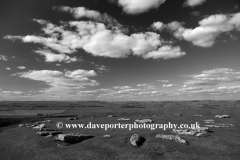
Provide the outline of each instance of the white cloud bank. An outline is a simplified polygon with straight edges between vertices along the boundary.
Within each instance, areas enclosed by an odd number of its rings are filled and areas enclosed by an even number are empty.
[[[186,87],[187,86],[192,85],[216,85],[222,83],[231,82],[235,82],[240,81],[240,72],[238,72],[232,69],[226,68],[218,68],[216,69],[203,71],[202,73],[193,75],[189,75],[186,77],[191,77],[192,79],[185,82]]]
[[[84,87],[85,86],[95,86],[100,84],[97,81],[89,79],[88,77],[92,77],[98,75],[92,70],[88,71],[86,70],[78,69],[78,70],[61,72],[60,71],[52,70],[34,70],[27,72],[21,72],[13,75],[23,78],[32,79],[30,80],[40,81],[44,82],[50,86],[51,87],[47,89],[42,92],[48,93],[61,94],[61,92],[66,92],[71,91],[78,90]]]
[[[199,21],[199,26],[193,29],[185,28],[182,23],[178,22],[175,21],[168,24],[164,24],[161,28],[159,24],[160,29],[161,30],[164,28],[170,30],[176,38],[185,40],[193,43],[193,45],[201,47],[210,47],[214,45],[216,41],[217,37],[219,37],[222,33],[226,33],[234,30],[239,31],[240,31],[240,13],[237,13],[228,15],[222,14],[218,14],[209,16]],[[152,26],[155,26],[155,29],[158,28],[156,25],[159,22],[155,22]]]
[[[41,55],[45,56],[45,62],[64,62],[66,63],[75,62],[79,60],[75,57],[72,57],[72,58],[68,56],[65,54],[56,54],[52,53],[49,51],[34,51],[37,53]]]
[[[178,85],[174,84],[164,84],[163,87],[165,88],[176,87]]]
[[[0,60],[7,61],[8,61],[8,57],[4,55],[0,55]]]
[[[24,66],[18,66],[17,68],[21,70],[26,69],[26,67]]]
[[[77,49],[82,49],[91,54],[95,56],[98,56],[114,58],[122,58],[126,57],[131,54],[136,56],[140,56],[146,59],[162,59],[177,58],[185,55],[185,52],[182,52],[179,46],[174,47],[170,45],[164,40],[163,40],[159,34],[153,32],[135,33],[128,35],[124,34],[122,31],[121,25],[117,25],[109,28],[105,24],[97,22],[89,21],[73,21],[67,22],[62,25],[58,26],[43,20],[34,20],[43,26],[42,30],[43,30],[47,37],[41,36],[32,35],[22,36],[5,36],[5,38],[13,40],[18,39],[25,43],[36,43],[41,44],[45,47],[60,52],[61,54],[53,54],[48,52],[38,51],[36,52],[46,57],[46,61],[51,62],[59,62],[63,61],[68,62],[77,61],[73,58],[70,58],[64,54],[69,54],[73,53],[77,51]],[[81,7],[77,8],[63,7],[62,10],[67,11],[74,14],[75,17],[87,16],[88,17],[102,17],[100,13],[87,10]],[[75,31],[70,31],[65,28],[69,28],[67,27],[75,28]],[[112,25],[117,23],[110,23],[114,20],[111,19],[106,21]]]
[[[117,0],[119,5],[122,7],[123,7],[124,12],[128,14],[137,14],[145,12],[150,10],[151,9],[157,8],[167,0]],[[113,1],[115,0],[111,0]]]
[[[205,0],[186,0],[186,3],[185,1],[184,6],[187,6],[194,7],[202,4],[207,1]]]

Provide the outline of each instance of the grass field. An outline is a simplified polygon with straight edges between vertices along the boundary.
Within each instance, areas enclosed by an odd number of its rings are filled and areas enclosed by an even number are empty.
[[[25,110],[21,110],[21,113],[25,111],[25,115],[29,114],[29,118],[16,118],[19,116],[13,115],[9,116],[5,115],[4,119],[18,119],[12,122],[7,126],[1,127],[0,138],[0,159],[8,160],[13,159],[23,160],[27,159],[36,160],[91,160],[160,160],[196,160],[239,160],[240,154],[240,128],[239,124],[240,120],[240,108],[236,102],[232,101],[227,102],[213,101],[199,101],[195,102],[135,102],[117,103],[95,102],[75,102],[66,106],[59,106],[57,102],[52,102],[41,103],[41,105],[52,105],[50,110],[55,111],[67,110],[61,114],[59,111],[59,115],[78,115],[79,120],[68,121],[64,118],[49,118],[54,122],[47,124],[47,127],[56,128],[56,122],[71,123],[76,123],[87,124],[90,122],[97,124],[133,123],[135,119],[146,118],[153,119],[155,124],[164,124],[169,122],[179,124],[190,124],[198,122],[203,126],[204,124],[203,120],[210,119],[214,119],[216,123],[230,123],[235,125],[229,128],[210,128],[211,132],[209,136],[200,138],[184,135],[180,136],[190,143],[188,145],[177,143],[173,141],[157,139],[155,138],[156,134],[173,134],[171,129],[164,130],[162,129],[151,130],[147,129],[133,129],[130,131],[127,129],[111,129],[107,130],[101,129],[69,129],[63,128],[63,133],[78,133],[91,134],[93,138],[65,147],[57,147],[56,143],[53,138],[47,139],[36,135],[37,131],[26,127],[18,127],[18,123],[24,123],[38,121],[31,111],[49,111],[46,106],[42,108],[31,104],[30,102],[21,102],[24,107],[29,107],[26,105],[30,105],[35,109]],[[131,145],[129,139],[135,132],[146,139],[142,146],[136,147]],[[214,118],[218,114],[228,114],[232,118],[220,119]],[[119,118],[130,118],[130,121],[118,121]],[[102,138],[107,134],[111,135],[114,138],[106,139]],[[17,109],[9,104],[8,110]],[[135,108],[132,106],[144,106],[146,108]],[[122,108],[122,106],[131,106],[130,108]],[[174,114],[182,114],[182,116],[174,116]],[[114,115],[117,117],[106,117],[109,115]],[[193,115],[203,115],[198,118]],[[102,107],[98,106],[105,105]]]

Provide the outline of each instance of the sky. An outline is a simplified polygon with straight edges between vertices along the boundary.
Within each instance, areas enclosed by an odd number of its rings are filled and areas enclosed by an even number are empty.
[[[98,0],[0,0],[0,101],[6,100],[17,101],[126,101],[167,101],[190,100],[238,100],[240,95],[240,0],[234,0]]]

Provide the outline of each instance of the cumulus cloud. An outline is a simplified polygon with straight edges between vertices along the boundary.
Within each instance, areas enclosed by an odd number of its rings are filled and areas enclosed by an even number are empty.
[[[126,89],[130,89],[132,87],[128,86],[116,86],[112,88],[116,89],[120,89],[121,90]]]
[[[202,4],[207,1],[205,0],[186,0],[186,3],[185,1],[184,6],[187,6],[194,7]]]
[[[136,86],[141,87],[144,89],[142,90],[147,90],[156,89],[154,85],[150,84],[139,84]]]
[[[32,79],[30,80],[40,81],[44,82],[50,86],[51,87],[43,91],[44,92],[46,93],[53,92],[57,94],[63,92],[64,92],[81,89],[85,86],[95,86],[99,84],[97,81],[89,79],[89,77],[92,77],[98,75],[92,70],[89,71],[80,69],[79,70],[69,71],[67,70],[64,72],[53,70],[34,70],[26,72],[21,72],[13,75],[23,78]]]
[[[0,60],[7,61],[8,61],[8,60],[7,56],[3,55],[0,55]]]
[[[124,12],[130,14],[137,14],[142,13],[154,8],[157,8],[167,0],[117,0],[119,5],[122,7],[123,7]],[[116,0],[111,0],[114,1]]]
[[[191,95],[192,94],[215,94],[213,95],[220,94],[229,94],[240,93],[240,86],[231,86],[229,87],[223,86],[215,88],[210,87],[212,88],[206,87],[191,87],[183,88],[179,89],[179,93],[182,94],[187,94]]]
[[[162,58],[163,59],[178,58],[183,56],[187,53],[181,51],[180,47],[179,46],[177,47],[167,46],[163,46],[161,47],[156,51],[152,51],[148,53],[143,56],[146,59],[152,58],[154,59],[158,59]]]
[[[84,17],[88,18],[92,18],[96,19],[102,15],[98,12],[93,10],[89,10],[84,7],[79,7],[73,8],[66,6],[60,6],[62,7],[58,7],[59,10],[69,12],[73,14],[75,18],[80,18]]]
[[[163,87],[165,88],[176,87],[178,85],[174,84],[164,84]]]
[[[216,69],[203,71],[202,73],[193,75],[189,75],[186,77],[191,77],[191,80],[187,80],[184,84],[188,86],[191,85],[215,85],[226,82],[235,82],[240,81],[240,72],[238,72],[232,69],[226,68],[218,68]]]
[[[17,68],[22,70],[27,68],[24,66],[18,66]]]
[[[45,56],[47,62],[67,62],[76,61],[76,58],[71,58],[64,54],[69,54],[73,53],[77,51],[77,49],[82,49],[91,54],[95,56],[98,56],[114,58],[123,58],[127,57],[131,54],[137,56],[145,58],[162,59],[177,58],[186,54],[181,51],[180,47],[174,47],[170,45],[163,45],[167,43],[161,38],[159,34],[152,32],[135,33],[128,35],[123,32],[119,27],[113,27],[110,29],[103,23],[96,22],[92,21],[72,21],[63,23],[58,26],[44,20],[37,20],[35,19],[33,20],[43,26],[42,29],[46,35],[36,36],[38,35],[16,36],[10,36],[12,35],[5,36],[5,39],[16,40],[20,40],[25,43],[35,43],[43,45],[45,47],[43,50],[47,49],[57,51],[62,54],[54,54],[49,52],[43,51],[37,51],[38,54]],[[63,9],[68,11],[73,12],[80,17],[82,16],[95,17],[101,14],[93,14],[96,12],[88,12],[85,8],[85,11],[82,7],[78,13],[79,8],[68,8]],[[69,31],[68,28],[71,28],[76,31]]]
[[[159,82],[168,83],[170,81],[168,80],[156,80]]]
[[[115,19],[109,15],[105,13],[101,14],[100,12],[92,10],[90,10],[84,7],[76,7],[74,8],[66,6],[62,6],[60,7],[54,7],[61,11],[68,12],[72,14],[76,19],[85,18],[87,18],[95,20],[95,21],[104,23],[108,28],[117,29],[122,31],[126,31],[128,30]]]
[[[38,50],[40,51],[34,51],[37,53],[41,55],[45,56],[45,62],[63,62],[67,63],[79,61],[76,57],[70,57],[65,54],[56,54],[52,53],[49,51],[42,51]]]
[[[18,94],[23,94],[23,92],[19,91],[2,91],[3,94],[15,94],[20,95]]]
[[[168,28],[173,31],[175,37],[180,39],[184,39],[185,40],[193,43],[194,45],[202,47],[209,47],[213,46],[215,42],[217,37],[221,35],[220,34],[229,32],[230,31],[235,30],[240,31],[240,13],[235,13],[237,14],[224,15],[226,14],[220,14],[212,15],[203,19],[203,20],[199,21],[199,26],[193,29],[184,28],[181,23],[177,22],[173,22],[168,24]]]
[[[161,22],[154,22],[151,27],[154,29],[158,30],[162,30],[164,26],[165,25]]]
[[[6,70],[11,70],[11,68],[7,67],[6,66]]]

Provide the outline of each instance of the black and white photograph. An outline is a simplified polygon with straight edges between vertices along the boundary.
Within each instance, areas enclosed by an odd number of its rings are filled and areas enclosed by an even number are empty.
[[[240,160],[240,0],[0,0],[0,160]]]

